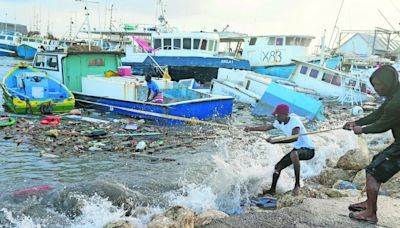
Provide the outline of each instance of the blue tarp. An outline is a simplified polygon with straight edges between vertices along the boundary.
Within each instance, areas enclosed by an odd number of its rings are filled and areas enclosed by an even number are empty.
[[[321,120],[325,119],[323,112],[323,103],[306,95],[292,90],[285,87],[276,83],[271,83],[263,95],[260,101],[256,105],[252,113],[253,115],[258,116],[271,116],[276,106],[283,103],[289,105],[290,109],[290,112],[306,118],[310,120],[316,119]]]

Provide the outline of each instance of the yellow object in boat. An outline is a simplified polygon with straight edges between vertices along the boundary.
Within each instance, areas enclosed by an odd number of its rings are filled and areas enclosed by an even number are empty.
[[[163,78],[165,78],[169,80],[172,80],[172,78],[169,74],[168,72],[164,72],[163,74]]]
[[[105,77],[108,77],[119,76],[119,74],[117,72],[110,70],[104,72]]]

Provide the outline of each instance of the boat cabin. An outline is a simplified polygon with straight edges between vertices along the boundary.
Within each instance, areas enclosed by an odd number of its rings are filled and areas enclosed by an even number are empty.
[[[263,66],[286,65],[291,63],[291,59],[302,59],[309,55],[309,48],[311,41],[316,37],[310,36],[288,35],[273,35],[269,36],[253,36],[246,38],[244,43],[242,57],[250,61],[250,66]]]

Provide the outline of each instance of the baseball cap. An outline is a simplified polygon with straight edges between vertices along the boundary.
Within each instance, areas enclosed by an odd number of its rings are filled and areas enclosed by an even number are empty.
[[[272,115],[276,116],[274,115],[281,114],[289,114],[289,106],[285,104],[279,104],[275,109],[273,113],[272,114]]]

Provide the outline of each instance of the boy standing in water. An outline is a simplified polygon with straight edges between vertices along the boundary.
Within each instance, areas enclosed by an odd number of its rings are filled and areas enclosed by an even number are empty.
[[[292,164],[293,164],[295,176],[295,185],[292,193],[295,197],[299,194],[300,188],[300,160],[311,160],[314,156],[314,150],[315,146],[311,140],[307,135],[303,135],[296,138],[279,142],[280,143],[289,143],[294,142],[294,148],[279,161],[275,166],[273,177],[272,184],[269,190],[263,191],[263,194],[275,194],[277,182],[279,178],[281,171]],[[283,131],[285,135],[289,136],[308,133],[300,119],[295,115],[289,115],[289,107],[285,104],[281,104],[276,107],[275,112],[271,113],[276,117],[276,119],[273,124],[263,126],[255,127],[247,127],[243,130],[248,131],[267,131],[275,128],[279,129]],[[272,143],[270,139],[266,141]]]
[[[163,97],[163,95],[157,84],[152,80],[152,76],[149,74],[145,76],[145,80],[147,84],[148,90],[147,97],[146,101],[149,102],[158,103],[162,103],[164,102]]]

